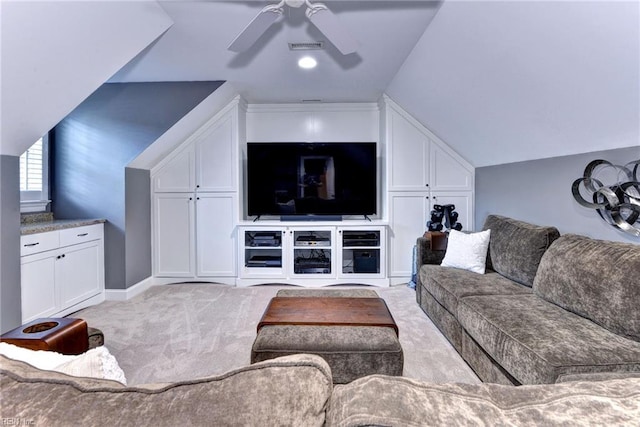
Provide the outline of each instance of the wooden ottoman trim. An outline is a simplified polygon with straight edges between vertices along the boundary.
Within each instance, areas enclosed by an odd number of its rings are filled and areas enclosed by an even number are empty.
[[[311,298],[303,297],[274,297],[267,307],[257,327],[258,332],[265,325],[311,325],[334,326],[372,326],[392,328],[398,335],[398,328],[384,300],[380,298],[322,297]]]

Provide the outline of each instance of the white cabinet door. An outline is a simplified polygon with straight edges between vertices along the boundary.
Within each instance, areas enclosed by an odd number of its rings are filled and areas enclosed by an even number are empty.
[[[196,185],[195,180],[195,168],[194,151],[192,147],[188,147],[178,153],[165,164],[160,169],[153,177],[153,188],[155,192],[189,192],[194,191]]]
[[[403,193],[391,193],[389,197],[391,209],[390,222],[389,252],[390,256],[389,277],[410,277],[412,272],[412,262],[413,248],[416,243],[417,238],[423,235],[426,229],[426,222],[430,211],[430,207],[428,194],[407,192]]]
[[[195,145],[196,177],[196,188],[200,191],[234,191],[236,187],[236,153],[238,149],[234,120],[231,113],[214,124],[201,135]]]
[[[388,129],[389,141],[387,142],[390,165],[388,176],[388,183],[389,191],[423,191],[429,189],[429,150],[430,139],[412,123],[396,111],[390,109],[388,120]]]
[[[232,277],[236,275],[236,234],[234,229],[236,220],[236,197],[232,195],[200,194],[196,196],[196,227],[198,234],[196,239],[197,243],[197,275],[201,277],[214,276],[228,276]]]
[[[192,193],[181,194],[177,193],[157,193],[154,197],[154,263],[155,275],[161,277],[193,277],[195,273],[195,262],[194,253],[195,249],[194,204],[194,197]]]
[[[473,193],[470,191],[433,191],[430,196],[430,203],[431,201],[429,212],[435,204],[442,205],[446,205],[451,204],[455,205],[455,210],[458,214],[458,221],[462,226],[464,231],[473,231],[474,224],[473,211]]]
[[[59,303],[55,285],[56,251],[49,251],[47,252],[21,257],[21,296],[22,322],[25,323],[40,317],[48,317],[58,311]]]
[[[56,259],[56,283],[60,289],[61,303],[63,307],[69,307],[100,293],[104,279],[102,240],[95,240],[95,241],[71,246],[59,249]]]
[[[431,191],[452,190],[473,190],[474,183],[472,170],[464,165],[455,157],[456,155],[441,147],[437,143],[432,143],[430,149],[430,177],[429,179]]]
[[[371,227],[363,226],[361,227],[339,227],[337,233],[336,251],[337,259],[337,268],[338,278],[345,279],[385,278],[386,276],[386,227]]]

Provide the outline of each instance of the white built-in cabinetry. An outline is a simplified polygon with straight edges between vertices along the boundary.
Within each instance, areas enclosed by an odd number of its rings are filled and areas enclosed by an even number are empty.
[[[244,106],[237,97],[151,170],[153,197],[152,225],[153,229],[153,268],[155,277],[168,279],[196,280],[204,278],[225,283],[234,283],[236,275],[236,238],[235,227],[238,221],[239,150],[241,137],[245,134],[240,127]]]
[[[104,245],[102,224],[89,225],[21,236],[21,304],[23,324],[42,317],[60,317],[81,309],[104,301]]]
[[[455,204],[463,230],[473,230],[473,206],[474,168],[388,97],[383,97],[381,104],[381,114],[384,119],[381,127],[382,138],[386,146],[387,184],[387,195],[389,210],[389,276],[392,282],[405,280],[412,274],[412,252],[417,238],[424,233],[433,205]]]
[[[407,282],[412,274],[412,252],[417,238],[423,235],[433,204],[455,204],[463,230],[473,230],[474,188],[474,168],[387,96],[378,103],[299,105],[256,104],[247,106],[237,97],[151,169],[153,200],[153,269],[156,282],[203,280],[242,285],[276,282],[315,286],[340,283],[365,283],[384,285]],[[246,215],[245,154],[247,141],[256,142],[378,142],[379,168],[379,208],[371,223],[358,218],[346,218],[340,223],[297,222],[285,223],[273,218],[261,218],[255,223]],[[343,233],[358,230],[363,227],[381,236],[376,245],[362,248],[345,245]],[[330,268],[310,267],[304,272],[296,268],[296,259],[312,253],[328,258]],[[297,240],[296,235],[311,232],[327,234],[328,238],[310,248]],[[362,271],[363,265],[371,266],[372,261],[362,258],[373,254],[379,257],[374,272]],[[256,232],[265,237],[259,244],[252,240]],[[360,268],[348,270],[357,257]],[[269,240],[269,233],[280,236],[279,241]],[[259,264],[265,258],[269,264]]]

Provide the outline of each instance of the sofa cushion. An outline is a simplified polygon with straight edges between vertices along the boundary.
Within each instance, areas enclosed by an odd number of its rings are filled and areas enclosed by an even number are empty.
[[[520,285],[494,272],[487,273],[482,275],[468,271],[454,268],[429,265],[423,265],[420,270],[421,282],[432,296],[453,315],[457,315],[458,300],[463,297],[474,295],[515,294],[528,294],[532,293],[530,288]]]
[[[370,376],[345,385],[335,387],[327,414],[327,425],[339,427],[374,425],[385,426],[546,426],[588,424],[593,426],[636,425],[640,416],[640,378],[633,378],[595,382],[585,382],[515,387],[492,384],[436,384],[395,377]]]
[[[489,262],[488,267],[508,278],[524,285],[531,287],[541,258],[552,242],[560,236],[559,231],[554,227],[540,226],[497,215],[488,215],[482,230],[491,229],[491,237],[489,247]]]
[[[599,372],[640,372],[640,343],[615,334],[586,319],[561,308],[534,295],[521,295],[472,296],[461,299],[458,306],[458,319],[469,335],[498,363],[518,381],[523,384],[554,383],[560,375]]]
[[[534,284],[534,291],[543,298],[579,315],[588,318],[614,332],[635,340],[640,341],[640,245],[625,243],[596,240],[583,236],[568,234],[555,241],[543,257]]]
[[[294,425],[323,426],[325,419],[325,409],[332,391],[331,374],[328,366],[321,358],[311,355],[295,355],[248,366],[214,377],[178,382],[163,386],[125,387],[113,381],[71,377],[58,373],[39,370],[27,364],[0,356],[0,389],[2,393],[2,416],[32,420],[35,425],[79,425],[94,426],[135,425],[139,424],[158,426],[181,425]]]

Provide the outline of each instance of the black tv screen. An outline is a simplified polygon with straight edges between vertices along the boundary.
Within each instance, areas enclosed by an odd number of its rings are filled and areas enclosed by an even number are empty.
[[[247,171],[248,207],[247,214],[251,216],[272,215],[286,216],[309,215],[376,215],[377,197],[377,157],[376,142],[348,143],[256,143],[248,142],[247,147]]]

